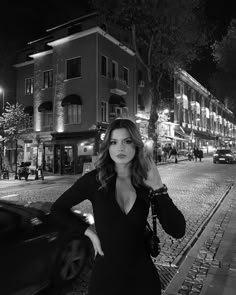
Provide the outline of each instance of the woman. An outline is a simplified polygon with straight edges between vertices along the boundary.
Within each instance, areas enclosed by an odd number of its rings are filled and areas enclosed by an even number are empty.
[[[70,208],[86,199],[91,201],[93,208],[96,230],[96,234],[84,225],[77,228],[90,238],[97,254],[89,286],[89,295],[116,295],[120,294],[139,295],[156,295],[161,294],[161,288],[158,273],[145,247],[145,240],[144,236],[149,208],[149,201],[148,197],[150,188],[155,191],[163,187],[161,179],[153,160],[149,157],[144,157],[144,146],[137,127],[130,119],[116,119],[109,126],[102,144],[99,159],[96,165],[96,169],[84,175],[56,201],[52,207],[52,214],[59,219],[70,222]],[[185,232],[185,220],[182,214],[173,203],[167,194],[160,196],[157,201],[157,212],[158,218],[166,232],[176,238],[181,238]]]

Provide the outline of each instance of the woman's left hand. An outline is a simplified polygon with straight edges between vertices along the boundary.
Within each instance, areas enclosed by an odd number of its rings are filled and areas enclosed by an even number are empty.
[[[156,190],[162,187],[163,185],[159,172],[156,166],[156,165],[152,159],[150,160],[149,158],[149,169],[147,179],[145,180],[144,181],[145,184],[150,187],[154,190]]]

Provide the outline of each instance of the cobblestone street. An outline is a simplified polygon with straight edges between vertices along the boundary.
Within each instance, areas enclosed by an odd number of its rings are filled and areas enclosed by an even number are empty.
[[[211,158],[204,158],[202,162],[185,161],[174,164],[160,166],[159,170],[164,183],[168,186],[169,194],[174,202],[184,214],[187,223],[186,234],[182,239],[176,240],[167,235],[158,225],[158,234],[161,241],[161,254],[154,261],[161,277],[163,290],[165,290],[171,280],[177,272],[183,260],[191,248],[199,237],[216,210],[221,204],[228,191],[232,186],[235,180],[236,165],[214,165]],[[4,188],[0,193],[0,198],[10,195],[9,199],[38,207],[42,207],[42,203],[47,202],[46,208],[50,207],[50,203],[56,200],[60,195],[64,191],[75,181],[76,176],[60,178],[58,175],[58,180],[54,177],[46,177],[44,181],[30,181],[27,183],[22,181],[20,186],[11,186],[10,190]],[[209,261],[213,264],[218,263],[213,258],[223,231],[225,222],[227,222],[227,216],[223,214],[216,224],[215,228],[215,232],[210,234],[209,239],[201,249],[198,257],[194,263],[193,267],[189,272],[184,283],[181,287],[180,294],[199,294],[202,286],[201,283],[206,273],[206,268],[209,267]],[[66,291],[62,291],[61,294],[65,295],[86,295],[87,282],[91,271],[87,268],[82,278],[80,278]],[[78,206],[81,211],[88,212],[92,212],[90,202],[86,201]],[[190,289],[192,293],[188,293]]]

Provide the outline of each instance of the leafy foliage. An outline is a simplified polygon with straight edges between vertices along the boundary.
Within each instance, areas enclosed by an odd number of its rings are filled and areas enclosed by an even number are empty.
[[[92,4],[103,17],[105,21],[111,25],[117,26],[121,29],[130,33],[132,37],[132,49],[134,50],[139,61],[146,70],[149,84],[151,100],[152,100],[149,125],[149,136],[155,138],[155,123],[158,118],[157,110],[160,102],[159,90],[162,76],[167,73],[171,76],[176,68],[184,68],[192,61],[198,57],[198,51],[200,47],[207,44],[207,36],[203,14],[203,7],[200,0],[180,0],[176,1],[170,0],[92,0]]]
[[[14,104],[7,103],[5,110],[5,111],[0,118],[0,128],[3,129],[4,133],[4,140],[5,142],[10,141],[14,141],[20,138],[21,135],[27,132],[29,127],[30,127],[30,119],[29,115],[24,112],[24,109],[21,104],[18,103]]]
[[[217,65],[217,72],[212,75],[209,82],[213,93],[221,100],[227,103],[228,107],[232,109],[236,113],[236,83],[235,85],[236,77],[236,20],[232,20],[227,32],[227,34],[223,37],[221,41],[217,41],[212,45],[213,53],[213,57]]]

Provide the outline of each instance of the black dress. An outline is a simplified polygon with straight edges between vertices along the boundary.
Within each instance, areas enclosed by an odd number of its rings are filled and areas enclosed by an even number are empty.
[[[136,199],[133,206],[127,214],[122,211],[115,198],[115,192],[116,176],[112,177],[107,190],[103,189],[99,189],[100,185],[97,179],[97,171],[93,170],[76,181],[74,185],[65,192],[53,205],[51,211],[52,215],[64,222],[72,222],[72,217],[69,213],[69,209],[84,200],[89,199],[92,203],[96,229],[97,234],[100,240],[104,256],[96,256],[89,287],[89,295],[118,295],[122,294],[137,295],[156,295],[161,294],[161,290],[159,278],[157,271],[150,257],[146,252],[144,239],[145,225],[149,210],[148,196],[148,189],[143,186],[136,189]],[[159,220],[166,232],[177,238],[183,237],[185,230],[185,221],[182,214],[173,203],[169,197],[166,195],[158,200],[158,216]],[[80,225],[78,228],[82,234],[86,229],[86,225]]]

